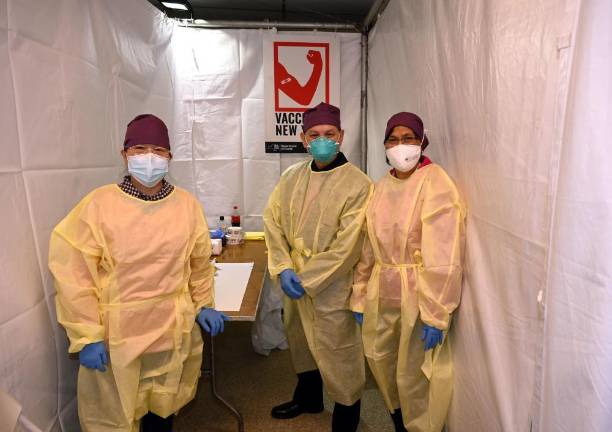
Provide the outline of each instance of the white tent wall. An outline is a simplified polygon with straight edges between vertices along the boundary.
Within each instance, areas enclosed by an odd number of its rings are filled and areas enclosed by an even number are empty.
[[[54,287],[47,268],[48,241],[52,228],[85,194],[97,186],[118,180],[122,164],[119,153],[126,122],[141,112],[151,112],[171,121],[173,101],[171,74],[173,69],[169,48],[173,27],[158,11],[145,1],[103,0],[61,0],[50,2],[31,0],[0,0],[0,129],[3,133],[0,162],[0,195],[3,205],[0,220],[0,389],[15,398],[23,407],[22,415],[43,431],[78,431],[75,396],[77,361],[68,357],[65,332],[55,324]]]
[[[612,121],[612,2],[605,0],[582,0],[578,23],[569,102],[567,111],[556,203],[550,284],[547,296],[547,316],[544,341],[545,349],[541,428],[543,432],[612,431],[612,273],[610,269],[612,250],[612,155],[610,143],[610,128]]]
[[[175,147],[172,174],[180,185],[195,193],[203,204],[210,224],[215,227],[220,215],[230,215],[233,205],[238,205],[243,218],[243,224],[247,230],[263,230],[261,217],[269,196],[285,168],[308,156],[304,154],[291,155],[265,154],[265,144],[263,57],[263,40],[266,34],[276,34],[271,30],[216,30],[176,27],[172,41],[173,52],[176,59],[175,84],[175,112],[176,130],[173,142]],[[359,166],[361,157],[360,108],[360,85],[361,43],[359,34],[325,33],[340,41],[342,127],[346,130],[342,149],[350,161]],[[313,35],[317,32],[282,32],[283,35]]]
[[[577,0],[500,1],[477,0],[435,1],[392,0],[370,35],[368,65],[368,169],[373,178],[380,178],[387,171],[382,143],[386,119],[397,111],[414,111],[423,117],[431,143],[426,153],[448,170],[461,189],[468,206],[466,265],[462,303],[453,322],[455,375],[455,391],[448,423],[450,432],[483,431],[527,432],[531,430],[558,431],[560,426],[550,417],[563,412],[569,430],[604,431],[585,421],[590,414],[586,404],[578,409],[572,390],[585,397],[594,386],[600,391],[599,399],[591,400],[598,410],[596,418],[610,412],[609,379],[596,386],[596,374],[610,376],[610,344],[601,340],[605,333],[603,290],[609,278],[601,261],[591,261],[591,248],[578,248],[578,232],[566,225],[586,220],[598,220],[591,232],[594,238],[609,207],[601,204],[601,197],[591,196],[590,212],[572,213],[585,196],[578,191],[587,186],[587,162],[569,158],[560,168],[584,181],[574,183],[571,176],[557,186],[572,56],[572,41],[579,4]],[[587,349],[578,330],[601,329],[593,338],[599,338],[599,355],[588,361]],[[592,293],[589,301],[582,299],[579,309],[570,302],[580,291],[569,278],[569,264],[582,279],[581,284]],[[551,308],[547,325],[548,340],[544,338],[545,313],[537,295],[549,287]],[[592,301],[601,301],[595,320],[584,321]],[[585,134],[577,127],[573,151],[578,153]],[[603,146],[603,129],[592,128],[595,140]],[[556,194],[569,195],[572,199],[560,199],[555,213]],[[566,313],[574,317],[570,333]],[[542,401],[542,378],[545,374],[546,390]],[[542,368],[543,344],[546,349],[546,364]],[[592,369],[608,360],[607,369]],[[609,49],[610,38],[598,42]],[[604,152],[600,152],[598,164],[607,159]],[[559,360],[570,353],[570,361]],[[597,276],[587,276],[598,268]]]

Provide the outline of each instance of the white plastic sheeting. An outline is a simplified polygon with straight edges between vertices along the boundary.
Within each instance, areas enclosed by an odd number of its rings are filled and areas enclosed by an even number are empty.
[[[247,230],[263,231],[261,217],[269,196],[284,169],[307,155],[265,154],[263,55],[263,41],[266,30],[213,30],[176,27],[171,45],[176,59],[175,82],[175,109],[176,129],[173,142],[174,150],[173,174],[180,184],[195,193],[205,207],[209,223],[216,224],[220,215],[230,215],[233,205],[238,205]],[[360,135],[360,75],[361,53],[360,36],[355,34],[330,33],[330,37],[340,39],[340,52],[342,125],[345,130],[343,149],[350,161],[358,165],[361,157]]]
[[[146,1],[104,0],[61,0],[50,2],[31,0],[0,0],[0,128],[2,135],[0,166],[0,239],[0,389],[15,398],[23,408],[19,430],[78,431],[75,396],[77,361],[68,358],[65,332],[57,326],[54,311],[54,288],[47,269],[48,240],[52,228],[85,194],[97,186],[117,180],[121,170],[120,148],[125,126],[130,119],[143,111],[152,112],[171,121],[173,101],[171,74],[172,68],[168,52],[173,27]]]
[[[398,110],[414,111],[423,117],[432,144],[426,152],[450,172],[468,203],[467,253],[463,301],[454,321],[455,392],[448,424],[450,432],[484,431],[601,432],[612,430],[612,361],[610,271],[612,196],[608,131],[612,118],[612,34],[610,27],[612,8],[609,1],[546,0],[530,1],[502,0],[468,0],[444,1],[392,0],[370,36],[368,94],[368,168],[375,179],[386,171],[382,142],[386,119]]]

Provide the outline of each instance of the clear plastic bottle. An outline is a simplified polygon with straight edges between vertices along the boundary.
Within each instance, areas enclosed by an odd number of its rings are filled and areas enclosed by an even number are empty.
[[[238,211],[238,206],[234,205],[236,206],[233,206],[233,211],[231,217],[231,226],[234,227],[240,227],[241,225],[240,215]]]
[[[218,226],[217,228],[221,230],[224,233],[222,234],[226,234],[227,228],[227,224],[224,216],[220,216],[219,219]]]

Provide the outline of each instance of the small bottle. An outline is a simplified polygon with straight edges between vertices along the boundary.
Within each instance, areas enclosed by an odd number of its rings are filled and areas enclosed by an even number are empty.
[[[226,237],[227,229],[227,224],[224,216],[220,216],[219,219],[218,225],[218,229],[221,230],[222,234],[222,245],[225,246],[227,241]]]
[[[240,215],[238,212],[238,206],[234,205],[233,210],[231,217],[231,226],[234,227],[239,227],[241,226]]]
[[[224,216],[220,216],[219,218],[218,229],[219,229],[224,233],[222,234],[226,234],[227,228],[227,224]]]

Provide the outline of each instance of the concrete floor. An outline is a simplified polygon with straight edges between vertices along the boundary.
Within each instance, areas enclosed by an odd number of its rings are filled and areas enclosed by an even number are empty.
[[[251,323],[235,322],[226,326],[225,333],[215,338],[218,392],[240,410],[244,417],[246,432],[314,431],[318,432],[329,431],[331,427],[331,411],[334,405],[327,397],[325,402],[326,410],[319,414],[305,414],[290,420],[275,420],[270,415],[270,411],[273,406],[290,399],[297,380],[293,371],[288,351],[275,351],[268,357],[256,354],[251,347],[250,332]],[[175,432],[233,432],[238,431],[237,422],[230,412],[212,397],[209,377],[203,377],[200,382],[196,399],[181,411],[175,421]],[[360,432],[392,432],[393,428],[389,415],[373,380],[369,374],[362,402]]]

